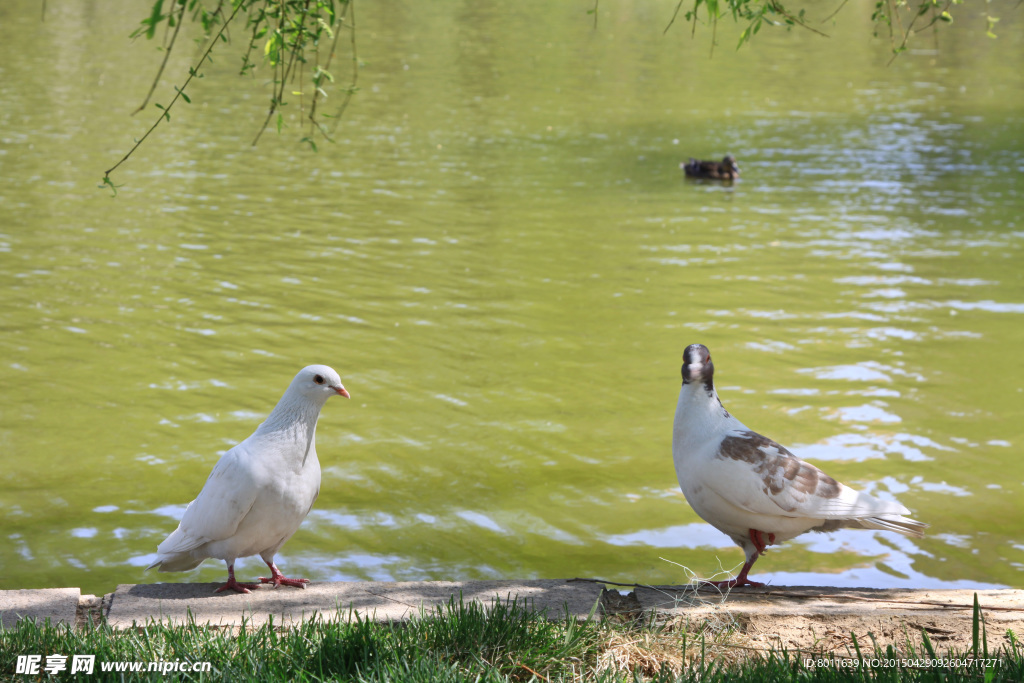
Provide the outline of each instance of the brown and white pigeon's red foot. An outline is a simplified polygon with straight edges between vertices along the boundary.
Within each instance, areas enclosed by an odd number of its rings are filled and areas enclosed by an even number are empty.
[[[709,585],[719,589],[729,589],[741,586],[746,586],[761,587],[765,585],[763,582],[758,582],[752,581],[747,578],[747,574],[759,555],[755,554],[752,558],[745,563],[736,578],[728,580],[702,582],[702,585]]]
[[[763,582],[750,581],[747,577],[749,571],[758,557],[766,552],[766,546],[774,543],[775,539],[775,534],[771,533],[767,533],[754,529],[749,529],[748,534],[751,541],[755,547],[755,551],[751,558],[745,563],[736,578],[722,581],[710,581],[706,583],[717,588],[722,589],[732,588],[740,586],[753,586],[755,587],[764,586]],[[767,542],[764,540],[767,535]]]
[[[222,592],[230,589],[242,594],[247,594],[251,592],[251,590],[258,588],[260,584],[252,583],[241,583],[235,580],[233,565],[228,565],[228,573],[229,577],[227,582],[222,586],[214,591],[216,593]]]
[[[765,532],[754,529],[749,529],[749,536],[751,541],[755,546],[759,555],[766,553],[766,546],[775,543],[775,534],[771,533],[766,534],[768,538],[767,544],[764,540]]]
[[[259,578],[260,582],[264,584],[271,583],[276,588],[282,585],[300,588],[305,588],[305,584],[310,583],[310,580],[304,578],[300,579],[292,579],[284,577],[274,562],[269,562],[267,567],[271,568],[272,576],[268,578],[264,577]]]

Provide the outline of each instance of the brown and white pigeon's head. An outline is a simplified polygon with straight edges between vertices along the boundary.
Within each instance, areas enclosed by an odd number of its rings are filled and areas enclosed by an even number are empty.
[[[687,347],[683,354],[683,363],[681,371],[684,385],[692,383],[703,384],[710,388],[713,384],[714,368],[708,348],[704,345],[695,343]]]
[[[335,394],[350,398],[349,392],[345,389],[337,372],[327,365],[311,365],[304,368],[296,375],[288,389],[288,393],[296,392],[302,397],[322,403]]]

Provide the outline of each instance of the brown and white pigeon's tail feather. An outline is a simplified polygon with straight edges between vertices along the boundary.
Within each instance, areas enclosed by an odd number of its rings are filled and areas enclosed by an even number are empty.
[[[869,517],[852,520],[850,526],[860,526],[861,528],[874,529],[896,532],[914,538],[923,538],[925,530],[929,525],[904,516],[890,515],[892,516],[883,516]]]

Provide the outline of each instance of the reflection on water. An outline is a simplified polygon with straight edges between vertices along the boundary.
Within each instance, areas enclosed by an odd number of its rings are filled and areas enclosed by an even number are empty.
[[[138,22],[132,2],[92,12],[61,5],[42,26],[26,0],[0,7],[0,36],[11,55],[0,67],[0,205],[0,275],[6,291],[0,314],[0,520],[0,587],[80,586],[89,593],[109,592],[117,583],[221,579],[221,562],[184,575],[141,573],[224,451],[252,433],[299,367],[319,361],[337,368],[354,400],[324,408],[316,435],[324,479],[316,508],[278,559],[287,572],[317,580],[394,580],[595,576],[611,580],[671,583],[740,563],[740,551],[694,515],[677,488],[669,447],[682,348],[698,340],[714,350],[722,400],[733,414],[851,486],[901,501],[932,528],[924,541],[854,530],[797,538],[758,563],[759,576],[777,584],[945,586],[1024,585],[1023,498],[1024,365],[1020,361],[1022,209],[1020,30],[980,44],[955,25],[938,56],[905,55],[887,69],[876,45],[848,25],[827,41],[779,34],[737,54],[661,33],[617,5],[606,29],[531,1],[468,13],[437,3],[365,18],[365,84],[333,144],[310,156],[282,136],[253,151],[243,130],[254,97],[214,79],[233,77],[225,59],[192,96],[195,104],[127,166],[116,201],[94,187],[100,168],[146,124],[126,116],[152,77],[113,66],[160,55],[108,37],[128,34]],[[680,160],[735,153],[744,173],[733,185],[683,182]]]
[[[778,548],[772,547],[755,566],[755,580],[778,586],[797,585],[847,587],[868,586],[911,585],[922,588],[969,588],[976,587],[997,588],[1003,585],[969,580],[942,580],[930,577],[914,569],[915,557],[935,558],[934,554],[922,549],[914,540],[898,535],[888,535],[873,531],[842,529],[828,534],[810,533]],[[743,553],[722,534],[706,523],[693,523],[658,530],[642,531],[608,538],[610,544],[624,546],[648,546],[662,549],[664,563],[680,565],[679,574],[685,579],[692,578],[718,579],[737,574],[743,562]],[[815,565],[814,555],[830,558],[843,555],[858,558],[854,566],[822,574],[803,571],[772,571],[772,567],[781,558],[797,549],[811,555],[803,561]],[[696,571],[683,563],[688,560],[677,551],[683,549],[717,548],[716,563]],[[970,538],[951,534],[932,534],[936,540],[961,549],[970,549]]]
[[[703,523],[693,523],[674,526],[663,529],[647,531],[643,530],[630,533],[612,536],[605,539],[609,544],[622,546],[641,545],[662,548],[682,548],[697,549],[703,547],[732,547],[732,542],[723,534],[710,525]]]
[[[884,458],[890,454],[899,456],[908,461],[924,461],[933,460],[921,449],[931,449],[953,451],[953,448],[943,446],[926,437],[902,433],[888,434],[842,433],[825,439],[819,443],[794,447],[793,452],[803,459],[828,461],[832,460],[856,462],[874,458]]]

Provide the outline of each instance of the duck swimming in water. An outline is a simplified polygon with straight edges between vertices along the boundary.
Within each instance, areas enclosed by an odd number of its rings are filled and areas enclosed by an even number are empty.
[[[731,180],[737,178],[740,174],[735,158],[731,154],[726,156],[720,161],[702,161],[691,158],[687,163],[681,165],[687,177],[723,180]]]

